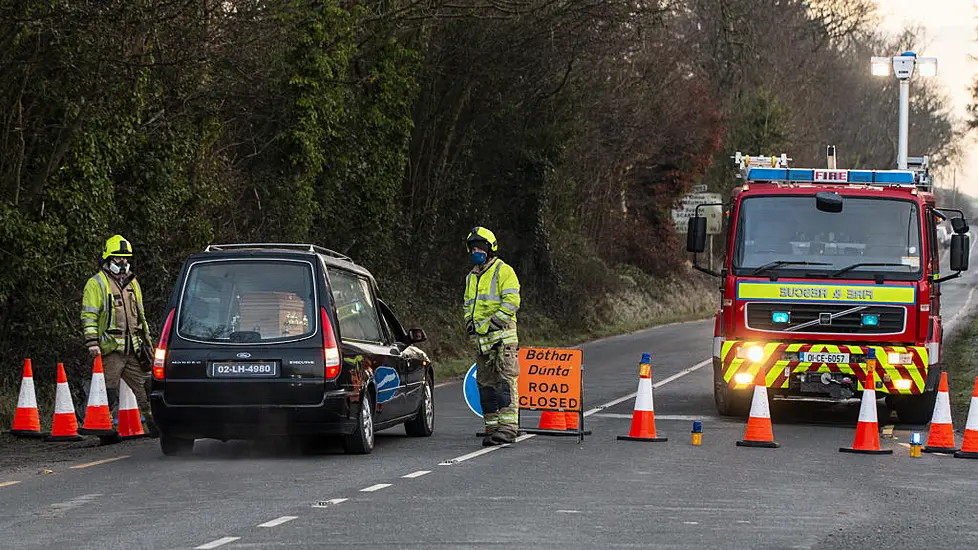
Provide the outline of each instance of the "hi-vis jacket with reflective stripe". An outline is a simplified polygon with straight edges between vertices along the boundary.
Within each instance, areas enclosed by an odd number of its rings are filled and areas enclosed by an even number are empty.
[[[121,324],[118,318],[120,313],[125,315],[128,308],[126,289],[122,288],[102,270],[87,281],[83,294],[81,316],[86,346],[99,344],[102,354],[106,355],[126,347],[125,320]],[[129,328],[133,336],[132,349],[134,353],[138,352],[142,341],[152,345],[143,305],[143,299],[141,289],[134,277],[125,287],[131,287],[135,297],[136,318],[129,319]],[[120,289],[122,295],[115,295]]]
[[[499,258],[495,258],[484,270],[477,266],[467,276],[463,303],[464,319],[467,324],[471,321],[475,328],[480,353],[486,354],[496,343],[511,344],[518,344],[516,320],[516,315],[521,303],[519,281],[513,269]]]

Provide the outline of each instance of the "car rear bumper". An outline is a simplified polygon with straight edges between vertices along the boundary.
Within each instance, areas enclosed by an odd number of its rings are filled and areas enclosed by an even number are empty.
[[[357,404],[352,402],[347,392],[341,390],[326,395],[322,403],[314,406],[257,406],[235,405],[208,406],[174,405],[167,403],[163,393],[157,390],[149,396],[154,420],[162,433],[178,437],[249,440],[267,436],[342,435],[352,433],[357,425],[356,418]]]

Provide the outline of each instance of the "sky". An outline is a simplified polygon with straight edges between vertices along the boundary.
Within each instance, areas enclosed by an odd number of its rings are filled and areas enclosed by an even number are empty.
[[[938,79],[953,104],[953,113],[963,124],[967,117],[967,105],[972,99],[969,89],[978,71],[978,31],[978,0],[876,0],[884,29],[896,33],[909,25],[924,26],[924,34],[917,51],[918,56],[938,58]],[[978,197],[978,133],[973,132],[967,136],[963,145],[964,154],[955,172],[941,175],[936,179],[939,186],[951,187],[952,180],[956,180],[959,191]],[[915,150],[912,141],[909,145],[909,153],[912,157],[923,153]],[[879,52],[881,56],[897,55],[901,52]],[[896,113],[892,124],[896,133]]]

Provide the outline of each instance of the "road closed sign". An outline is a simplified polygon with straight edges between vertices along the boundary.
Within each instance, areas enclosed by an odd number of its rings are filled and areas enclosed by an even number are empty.
[[[583,354],[581,350],[575,349],[545,348],[521,348],[519,355],[520,374],[518,383],[519,401],[519,408],[533,410],[554,410],[568,412],[578,412],[582,410],[582,366]]]

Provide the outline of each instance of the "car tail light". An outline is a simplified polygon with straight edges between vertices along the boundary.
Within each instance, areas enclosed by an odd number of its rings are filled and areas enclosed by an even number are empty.
[[[164,368],[166,356],[166,350],[170,333],[175,310],[171,310],[167,317],[162,330],[158,346],[155,351],[152,371],[153,377],[157,380],[163,380],[165,377]]]
[[[337,378],[340,373],[340,356],[334,333],[325,308],[321,308],[321,316],[323,331],[323,344],[325,371],[325,379],[330,380]]]

